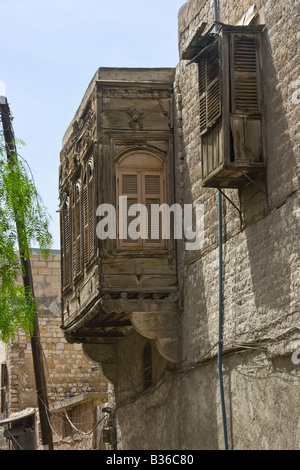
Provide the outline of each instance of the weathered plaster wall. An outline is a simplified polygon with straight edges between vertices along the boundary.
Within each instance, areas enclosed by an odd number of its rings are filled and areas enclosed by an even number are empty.
[[[120,428],[119,436],[124,449],[184,450],[199,449],[224,449],[221,415],[219,386],[216,360],[175,374],[168,372],[156,387],[136,400],[123,405],[116,409]],[[265,353],[258,352],[238,353],[224,360],[224,377],[228,432],[230,449],[297,449],[299,438],[299,413],[297,413],[297,399],[299,378],[297,370],[288,357],[266,358]],[[130,428],[125,423],[131,423]]]
[[[267,190],[268,197],[254,185],[248,185],[241,190],[225,190],[225,194],[237,205],[241,204],[243,227],[235,208],[223,197],[224,357],[224,381],[229,442],[231,449],[299,449],[299,402],[297,395],[300,375],[299,365],[292,363],[291,356],[299,342],[299,189],[299,76],[299,35],[297,25],[297,10],[300,4],[295,1],[247,1],[230,0],[219,4],[219,19],[225,23],[236,24],[253,3],[259,14],[255,22],[267,24],[263,44],[266,135],[267,187],[259,180],[260,187]],[[201,187],[201,177],[197,64],[187,66],[184,60],[178,64],[174,86],[177,111],[176,138],[176,201],[183,203],[204,203],[204,246],[200,252],[185,252],[182,244],[178,242],[178,270],[181,299],[183,307],[182,326],[183,361],[177,370],[166,370],[152,388],[140,395],[140,389],[133,393],[132,384],[121,371],[116,389],[117,410],[122,446],[126,449],[218,449],[224,447],[216,360],[218,336],[218,191]],[[191,0],[184,5],[179,13],[179,51],[183,50],[202,21],[213,22],[213,1]],[[126,357],[127,364],[141,360],[141,350],[135,341],[131,345],[127,342],[120,342],[118,350],[119,357]]]

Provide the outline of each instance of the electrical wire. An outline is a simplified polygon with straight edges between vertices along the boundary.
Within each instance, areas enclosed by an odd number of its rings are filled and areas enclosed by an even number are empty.
[[[41,400],[45,408],[47,419],[50,427],[52,431],[58,439],[60,441],[66,443],[72,443],[75,439],[76,434],[83,434],[79,430],[75,432],[73,436],[67,439],[60,437],[53,427],[51,421],[51,417],[61,420],[49,409],[49,407]],[[96,423],[95,428],[99,425],[101,421],[102,421],[109,416],[106,414]],[[93,429],[92,432],[86,433],[84,433],[88,435],[92,433],[96,429]],[[83,435],[83,441],[88,436]],[[61,421],[65,423],[65,422],[66,421],[62,420]]]
[[[48,366],[47,361],[42,345],[41,344],[41,349],[45,364],[49,379],[50,383],[53,388],[55,392],[59,402],[65,415],[67,420],[73,429],[80,434],[84,436],[87,436],[93,433],[100,423],[106,416],[106,415],[99,420],[98,420],[90,432],[85,432],[77,428],[74,424],[70,419],[68,415],[67,410],[63,404],[60,397],[56,387],[52,380]]]

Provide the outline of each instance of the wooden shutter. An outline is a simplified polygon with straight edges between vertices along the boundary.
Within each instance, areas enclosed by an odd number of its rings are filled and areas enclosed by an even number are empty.
[[[151,215],[151,208],[152,204],[156,204],[161,205],[163,202],[162,198],[163,192],[163,179],[161,173],[150,173],[148,174],[143,174],[143,189],[144,203],[147,209],[148,213],[148,239],[144,241],[146,246],[149,245],[160,245],[162,242],[161,237],[162,235],[161,222],[162,219],[161,214],[159,220],[152,220]],[[159,239],[151,239],[151,228],[158,230],[159,235]],[[158,223],[158,227],[153,227],[154,223],[156,226]]]
[[[128,217],[128,211],[133,204],[141,204],[146,207],[148,214],[148,220],[144,227],[137,227],[137,231],[141,231],[141,238],[134,240],[128,237],[125,241],[120,238],[122,234],[119,225],[119,245],[122,248],[160,248],[165,246],[165,242],[161,236],[162,232],[161,227],[161,214],[159,222],[158,239],[151,239],[151,226],[154,222],[151,219],[151,208],[152,204],[162,205],[165,201],[164,199],[165,187],[164,174],[165,170],[163,162],[153,155],[140,153],[142,154],[134,154],[130,155],[121,161],[120,166],[117,170],[118,192],[118,196],[127,196],[127,214],[125,214],[127,221],[127,230],[131,223],[139,214]],[[122,208],[119,207],[118,218],[122,215]],[[142,229],[148,229],[147,233],[142,233]],[[119,221],[120,226],[123,221]]]
[[[127,171],[119,173],[119,196],[127,196],[127,213],[122,215],[124,216],[120,223],[125,223],[123,218],[127,218],[126,232],[127,230],[127,238],[119,241],[121,247],[139,246],[143,243],[141,239],[135,240],[131,239],[128,235],[128,228],[130,224],[136,217],[134,216],[128,216],[128,212],[130,207],[135,204],[141,203],[141,182],[140,173],[137,171],[132,171],[128,172]]]
[[[203,133],[207,131],[216,121],[220,117],[221,113],[220,84],[220,75],[219,56],[218,41],[215,41],[206,52],[199,60],[198,67],[199,90],[200,100],[200,132]]]
[[[83,208],[84,230],[84,260],[85,264],[89,262],[94,256],[95,252],[95,214],[94,199],[95,195],[94,192],[95,184],[94,169],[93,160],[88,160],[83,186]]]
[[[71,278],[70,274],[71,274],[70,266],[71,260],[71,244],[70,221],[70,212],[69,195],[67,198],[63,206],[62,213],[62,232],[63,240],[62,247],[63,253],[62,251],[63,261],[63,288],[67,288],[70,284]]]
[[[87,178],[87,174],[85,174],[83,184],[83,208],[84,230],[84,264],[88,263],[89,259],[89,227],[88,206],[88,189]]]
[[[73,197],[72,220],[73,252],[73,278],[75,278],[80,274],[81,270],[81,184],[79,179],[75,184],[73,188]]]
[[[258,34],[244,34],[232,33],[230,36],[230,54],[231,76],[231,106],[230,125],[232,137],[233,161],[247,163],[255,162],[257,163],[262,161],[262,133],[261,110],[261,98],[259,57],[260,37]]]
[[[231,87],[232,109],[232,113],[237,114],[243,113],[250,114],[256,114],[260,112],[260,94],[259,85],[258,48],[258,37],[254,35],[232,34],[231,39],[231,64],[232,76]]]
[[[89,161],[88,164],[88,206],[89,228],[89,260],[93,259],[95,252],[95,206],[94,202],[95,198],[95,177],[94,166],[93,161]]]

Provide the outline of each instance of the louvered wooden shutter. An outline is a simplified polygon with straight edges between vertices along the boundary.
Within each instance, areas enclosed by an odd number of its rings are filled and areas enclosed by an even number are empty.
[[[127,234],[129,235],[128,230],[132,221],[139,217],[140,221],[140,226],[135,227],[136,231],[140,233],[139,237],[136,241],[128,236],[125,240],[120,238],[125,235],[121,228],[125,225],[125,220],[119,220],[119,246],[122,248],[128,247],[129,248],[161,248],[165,246],[165,242],[162,238],[161,215],[158,221],[151,219],[151,207],[153,204],[160,205],[164,203],[165,184],[164,177],[165,169],[162,161],[156,157],[141,154],[141,159],[135,158],[138,156],[133,153],[132,158],[124,161],[117,170],[118,192],[118,196],[127,196],[127,213],[123,215],[127,218]],[[145,207],[141,208],[141,212],[129,217],[128,212],[130,208],[133,204],[141,204]],[[159,236],[151,239],[151,229],[155,230],[155,222],[158,226],[156,232]],[[119,207],[118,218],[122,218],[123,207]],[[147,209],[148,220],[141,219],[145,213],[144,208]],[[118,204],[122,203],[122,199]],[[125,164],[123,169],[122,164]]]
[[[95,196],[94,191],[95,193],[95,179],[93,163],[89,161],[88,166],[88,209],[89,231],[89,261],[94,257],[95,251],[95,213],[94,201]]]
[[[140,239],[136,240],[131,239],[128,235],[128,228],[130,224],[136,217],[134,216],[128,216],[129,208],[133,205],[141,202],[141,191],[140,176],[139,172],[135,172],[131,171],[133,172],[128,173],[121,172],[119,176],[119,196],[127,196],[127,214],[123,213],[123,218],[120,222],[125,228],[125,218],[127,219],[127,223],[126,228],[127,238],[120,240],[120,246],[139,246],[143,243]]]
[[[249,35],[233,34],[231,38],[231,57],[232,79],[231,87],[232,111],[235,114],[243,113],[250,114],[256,114],[260,112],[260,92],[258,80],[259,80],[258,53],[258,37]]]
[[[81,186],[79,181],[74,185],[73,202],[73,207],[72,216],[73,222],[72,226],[73,244],[73,278],[77,277],[81,271],[81,210],[80,206],[81,198]]]
[[[161,224],[161,215],[158,221],[151,217],[151,208],[152,204],[162,204],[162,195],[163,191],[162,184],[162,176],[159,172],[158,174],[143,174],[144,186],[144,203],[147,209],[148,213],[148,239],[144,241],[146,245],[154,245],[161,244],[161,237],[162,233]],[[153,232],[158,233],[159,237],[160,238],[156,239],[151,237],[151,233],[155,233]]]
[[[84,178],[83,189],[83,208],[84,230],[84,260],[85,264],[88,263],[89,259],[89,231],[88,204],[88,191],[87,176],[86,174]]]
[[[221,114],[220,83],[220,75],[219,56],[218,43],[216,40],[204,55],[200,59],[198,65],[199,92],[200,100],[200,132],[204,133],[214,124]]]
[[[89,262],[94,256],[95,252],[95,229],[94,214],[95,210],[94,205],[94,193],[95,183],[93,163],[91,160],[87,164],[86,173],[84,178],[83,191],[83,208],[84,230],[84,260],[85,264]]]
[[[63,242],[62,247],[63,251],[62,256],[63,254],[63,288],[67,288],[70,284],[71,279],[70,278],[71,270],[70,272],[71,252],[71,244],[70,221],[70,215],[69,198],[67,195],[67,199],[64,204],[62,212],[62,220],[63,228],[62,226]]]
[[[262,162],[262,137],[261,104],[260,72],[259,59],[260,36],[256,34],[239,34],[233,33],[230,38],[231,89],[231,107],[230,124],[232,137],[233,155],[234,162],[240,161],[244,163],[258,162]]]

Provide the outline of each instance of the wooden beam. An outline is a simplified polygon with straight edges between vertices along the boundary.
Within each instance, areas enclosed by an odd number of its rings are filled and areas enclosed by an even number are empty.
[[[113,332],[107,331],[99,332],[101,331],[94,332],[96,331],[91,332],[85,331],[79,331],[81,332],[71,333],[69,336],[72,338],[82,338],[83,342],[87,342],[88,338],[92,338],[103,337],[103,338],[108,337],[123,337],[125,333],[117,331]]]
[[[131,324],[130,320],[110,320],[112,321],[106,320],[102,320],[104,321],[98,320],[100,321],[94,321],[89,323],[88,322],[86,326],[90,328],[99,328],[114,327],[118,327],[131,326]]]

